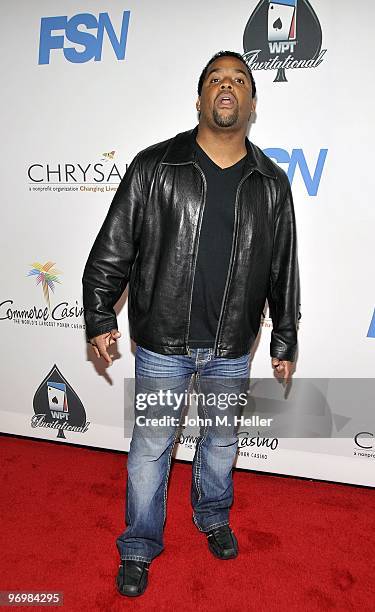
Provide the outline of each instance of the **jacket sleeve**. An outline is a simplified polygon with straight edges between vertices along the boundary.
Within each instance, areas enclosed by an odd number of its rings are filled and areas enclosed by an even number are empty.
[[[274,239],[269,289],[267,298],[273,325],[271,335],[270,352],[271,356],[283,360],[294,361],[297,348],[297,329],[299,316],[300,298],[300,287],[295,216],[292,195],[289,181],[284,173],[279,200],[276,204],[276,208],[274,224]]]
[[[83,301],[87,340],[118,327],[114,306],[124,291],[128,283],[131,269],[137,253],[143,215],[143,188],[140,164],[140,153],[138,153],[129,166],[115,194],[105,219],[92,247],[85,266],[82,279],[83,287]]]

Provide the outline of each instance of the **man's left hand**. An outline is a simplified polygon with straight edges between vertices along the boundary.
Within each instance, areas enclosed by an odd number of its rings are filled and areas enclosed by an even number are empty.
[[[286,384],[290,382],[292,374],[294,370],[294,362],[289,361],[285,360],[281,360],[273,357],[272,360],[272,366],[274,370],[275,374],[278,379],[284,379],[285,383]]]

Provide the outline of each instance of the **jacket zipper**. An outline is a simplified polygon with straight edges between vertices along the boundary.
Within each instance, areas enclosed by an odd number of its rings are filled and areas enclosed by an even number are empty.
[[[238,203],[239,193],[242,185],[247,178],[252,174],[253,170],[251,170],[247,175],[242,178],[238,185],[236,193],[235,206],[235,210],[234,229],[233,233],[232,242],[231,252],[227,275],[223,296],[221,307],[215,339],[213,351],[214,357],[217,356],[217,347],[223,313],[227,295],[227,291],[231,277],[232,273],[233,253],[234,255],[235,246],[237,238],[237,230],[238,208]]]
[[[196,265],[199,246],[200,233],[206,201],[207,188],[207,184],[206,179],[203,172],[200,167],[195,161],[193,164],[201,174],[204,186],[204,191],[203,204],[200,209],[200,216],[199,223],[197,231],[198,236],[196,239],[197,244],[193,266],[192,283],[191,281],[190,298],[189,309],[187,329],[186,334],[186,339],[185,341],[188,354],[190,350],[188,343],[190,327],[190,323],[192,302],[193,291]]]

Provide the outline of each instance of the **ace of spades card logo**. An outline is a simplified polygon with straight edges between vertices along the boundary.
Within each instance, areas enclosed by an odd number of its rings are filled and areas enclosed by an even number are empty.
[[[58,433],[57,437],[65,439],[64,431],[73,431],[83,433],[87,430],[90,423],[86,421],[86,413],[81,400],[55,364],[39,386],[34,396],[33,401],[34,414],[31,420],[32,427],[44,427],[57,429]]]
[[[243,40],[244,58],[252,70],[277,70],[274,82],[287,82],[285,70],[297,68],[310,68],[317,67],[323,60],[326,49],[321,50],[322,40],[322,30],[317,16],[308,0],[261,0],[256,7],[250,17],[245,28]]]

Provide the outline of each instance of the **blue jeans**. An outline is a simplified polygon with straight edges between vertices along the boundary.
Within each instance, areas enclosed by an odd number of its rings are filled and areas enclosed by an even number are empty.
[[[138,424],[136,419],[128,456],[127,469],[128,473],[125,509],[126,530],[117,538],[117,547],[122,559],[129,559],[149,562],[163,550],[163,532],[166,514],[167,487],[173,448],[179,432],[179,426],[176,422],[168,423],[162,428],[151,425]],[[161,355],[137,345],[135,360],[135,397],[161,389],[165,392],[170,391],[178,395],[187,391],[194,375],[198,393],[207,398],[211,392],[216,398],[218,389],[226,394],[241,393],[247,390],[250,353],[234,359],[214,357],[212,348],[189,349],[188,355]],[[217,405],[208,405],[200,400],[198,395],[198,414],[205,423],[201,426],[192,466],[193,473],[191,495],[194,523],[200,531],[207,532],[216,527],[229,524],[229,510],[233,500],[232,470],[237,451],[238,441],[235,427],[217,425],[214,416],[218,412]],[[154,405],[141,414],[145,416],[165,414],[165,407]],[[185,406],[176,404],[172,409],[173,417],[182,418]]]

